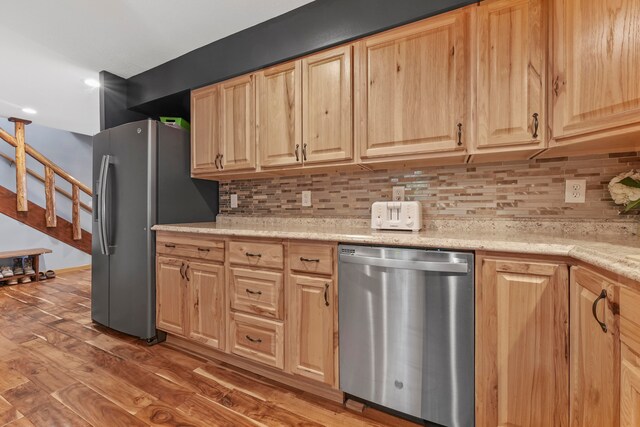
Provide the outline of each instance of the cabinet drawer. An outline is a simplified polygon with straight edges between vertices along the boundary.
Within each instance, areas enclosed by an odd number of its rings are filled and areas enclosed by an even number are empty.
[[[224,241],[209,240],[201,238],[195,238],[189,235],[166,235],[158,233],[156,241],[156,250],[158,254],[195,259],[199,259],[217,262],[224,262]]]
[[[244,268],[239,268],[233,267],[231,271],[231,307],[232,309],[266,317],[278,319],[282,320],[282,305],[283,277],[282,273],[270,271],[258,270],[252,270]]]
[[[333,274],[334,247],[329,245],[323,245],[296,243],[290,245],[289,258],[290,269],[299,272],[330,275]]]
[[[230,262],[233,264],[282,269],[283,267],[283,245],[279,243],[245,242],[237,241],[232,241],[229,245],[229,252]]]
[[[283,323],[277,321],[264,319],[239,313],[232,313],[230,315],[231,322],[230,325],[230,344],[232,353],[276,368],[283,369],[284,365],[284,344]]]

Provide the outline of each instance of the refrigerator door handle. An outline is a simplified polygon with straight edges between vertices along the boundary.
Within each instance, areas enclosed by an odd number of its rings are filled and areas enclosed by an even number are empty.
[[[107,236],[106,205],[106,192],[109,174],[109,168],[111,161],[111,155],[104,155],[102,161],[100,187],[100,200],[98,210],[99,208],[99,234],[102,252],[105,255],[109,255],[109,244]]]
[[[98,178],[96,185],[96,189],[95,194],[96,198],[94,208],[96,214],[98,239],[101,253],[104,255],[105,254],[104,247],[104,239],[102,233],[102,227],[103,219],[101,207],[102,203],[102,184],[104,180],[104,175],[105,157],[103,154],[101,161],[99,173]]]

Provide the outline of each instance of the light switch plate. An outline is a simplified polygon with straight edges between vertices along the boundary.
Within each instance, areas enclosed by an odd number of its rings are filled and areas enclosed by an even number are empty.
[[[238,198],[237,194],[231,194],[230,198],[230,202],[231,208],[237,208],[238,206]]]
[[[305,207],[310,207],[312,206],[311,195],[311,191],[302,191],[302,206]]]
[[[565,203],[585,203],[586,187],[586,180],[582,179],[578,179],[576,180],[566,180],[565,193]]]

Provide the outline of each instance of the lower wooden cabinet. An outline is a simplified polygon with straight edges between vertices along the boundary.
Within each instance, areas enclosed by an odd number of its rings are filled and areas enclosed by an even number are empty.
[[[479,256],[476,261],[479,269],[476,284],[476,426],[568,426],[568,268],[566,264]]]
[[[182,336],[186,336],[186,323],[184,313],[185,284],[183,273],[185,262],[176,258],[158,257],[157,262],[156,293],[156,327],[163,331],[176,334]]]
[[[570,296],[570,425],[574,427],[587,426],[619,426],[619,387],[618,374],[620,347],[617,318],[614,312],[616,287],[617,284],[594,272],[583,267],[573,267],[571,271]]]
[[[232,353],[279,369],[284,369],[284,326],[282,322],[265,319],[240,313],[231,312],[230,317],[230,349]]]
[[[216,349],[223,349],[225,329],[224,314],[224,266],[212,264],[189,262],[185,270],[185,279],[187,283],[189,326],[189,338]]]
[[[292,373],[329,384],[334,384],[335,378],[335,354],[337,341],[334,325],[334,315],[337,311],[334,302],[334,281],[330,278],[290,275],[291,291],[289,305],[289,326],[290,360]]]
[[[620,427],[637,427],[640,423],[640,355],[634,352],[623,344],[622,349],[620,380]]]

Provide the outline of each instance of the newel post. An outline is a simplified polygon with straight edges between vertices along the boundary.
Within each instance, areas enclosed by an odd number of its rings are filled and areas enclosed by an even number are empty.
[[[31,121],[12,117],[8,120],[15,123],[15,138],[16,142],[15,153],[16,181],[16,189],[17,211],[22,212],[28,211],[27,184],[26,156],[25,151],[25,126],[31,123]]]

